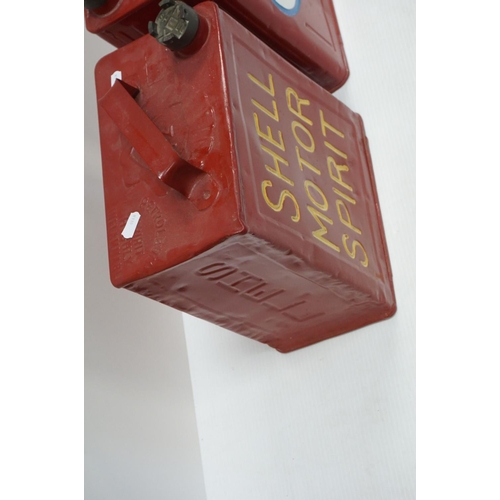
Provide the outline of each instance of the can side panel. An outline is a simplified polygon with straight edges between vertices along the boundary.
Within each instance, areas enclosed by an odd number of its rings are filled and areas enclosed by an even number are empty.
[[[244,0],[217,0],[218,5],[257,36],[310,78],[330,92],[337,90],[345,83],[349,75],[349,68],[339,27],[332,0],[303,0],[295,3],[299,7],[294,15],[287,15],[271,0],[255,0],[251,3]]]
[[[235,236],[202,254],[176,267],[128,285],[127,289],[271,346],[282,352],[288,352],[324,340],[385,318],[392,314],[391,308],[313,268],[289,252],[282,251],[251,234]]]
[[[396,305],[395,292],[392,269],[382,216],[380,206],[378,194],[369,144],[368,138],[366,137],[364,124],[362,118],[358,115],[360,128],[363,138],[363,145],[364,157],[367,161],[370,187],[372,191],[374,200],[377,229],[384,255],[383,258],[386,264],[388,280],[388,284],[390,289],[389,294],[391,296],[394,303],[394,314],[396,311]]]
[[[152,171],[103,108],[99,105],[99,120],[111,281],[118,287],[169,268],[193,257],[232,235],[245,230],[239,216],[237,170],[233,162],[232,144],[226,110],[227,100],[221,65],[219,32],[215,28],[200,51],[187,58],[177,57],[148,35],[112,53],[101,60],[96,69],[97,96],[100,100],[111,88],[111,77],[119,72],[122,81],[140,90],[135,101],[181,157],[192,165],[210,174],[219,190],[216,200],[207,210],[198,210],[194,204],[160,180]],[[139,212],[140,218],[132,238],[125,238],[122,233],[130,216]]]
[[[224,57],[229,85],[243,200],[249,232],[284,249],[288,249],[312,266],[394,308],[395,302],[391,272],[370,159],[361,118],[335,98],[290,65],[252,35],[242,29],[226,13],[220,13],[224,47]]]
[[[335,40],[336,46],[338,70],[331,82],[326,82],[321,86],[332,93],[342,87],[347,81],[350,75],[350,70],[344,46],[344,42],[342,37],[338,19],[334,7],[332,0],[322,0],[324,11],[331,13],[326,17],[331,19],[331,24],[329,24],[332,39]]]

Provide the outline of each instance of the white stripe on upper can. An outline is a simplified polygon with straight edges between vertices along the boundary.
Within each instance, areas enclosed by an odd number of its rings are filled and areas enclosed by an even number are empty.
[[[301,4],[301,0],[272,0],[273,3],[284,13],[289,16],[295,16],[299,12]]]

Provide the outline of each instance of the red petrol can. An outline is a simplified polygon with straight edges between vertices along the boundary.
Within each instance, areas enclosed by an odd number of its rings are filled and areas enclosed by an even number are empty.
[[[340,32],[332,0],[217,0],[216,3],[290,62],[319,84],[331,92],[341,87],[348,78],[349,72]],[[108,0],[102,7],[91,10],[85,9],[86,24],[88,31],[97,34],[116,47],[121,47],[148,33],[148,21],[154,21],[160,10],[158,0]],[[185,0],[188,5],[194,6],[200,3],[200,0]]]
[[[386,318],[396,310],[391,271],[367,140],[361,117],[302,74],[213,3],[206,2],[196,7],[203,27],[187,52],[180,54],[169,51],[149,35],[106,56],[97,64],[96,75],[110,269],[112,283],[269,345],[282,352],[288,352]]]

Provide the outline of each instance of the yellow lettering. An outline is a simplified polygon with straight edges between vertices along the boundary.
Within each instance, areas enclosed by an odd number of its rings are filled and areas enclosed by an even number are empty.
[[[335,162],[334,158],[329,156],[327,159],[328,168],[330,176],[335,182],[341,185],[353,193],[353,188],[345,182],[343,181],[341,172],[349,172],[349,167],[346,165],[339,165]],[[334,174],[333,169],[335,169],[337,175]]]
[[[356,204],[356,200],[339,190],[334,187],[335,188],[332,188],[334,192],[343,198],[350,203],[355,205]]]
[[[280,212],[283,208],[284,203],[286,198],[290,198],[294,204],[296,212],[294,216],[291,217],[292,221],[297,222],[300,220],[300,209],[296,199],[292,193],[288,190],[281,191],[280,197],[277,204],[272,203],[268,196],[266,191],[268,187],[272,187],[272,182],[268,180],[264,180],[261,186],[262,192],[264,199],[269,207],[276,212]]]
[[[327,141],[324,141],[324,144],[331,150],[337,154],[341,157],[347,160],[348,158],[347,154],[343,152],[337,148]]]
[[[292,130],[295,138],[302,148],[311,153],[315,151],[315,142],[313,137],[309,130],[303,125],[300,122],[294,121],[292,123]],[[297,127],[298,128],[305,132],[308,137],[309,145],[306,145],[299,137],[296,131]]]
[[[306,123],[313,126],[313,122],[302,113],[302,106],[310,106],[310,101],[306,99],[301,99],[295,90],[290,87],[286,89],[286,95],[288,108],[290,111],[292,113]],[[292,96],[295,101],[295,108],[292,104]]]
[[[345,137],[344,133],[343,133],[325,120],[323,111],[321,109],[320,112],[320,117],[322,132],[323,136],[326,137],[326,128],[340,137],[343,138]]]
[[[266,87],[266,85],[258,80],[257,78],[250,73],[247,73],[249,79],[271,96],[275,97],[275,92],[273,79],[272,74],[269,74],[269,87]]]
[[[285,147],[282,132],[278,131],[280,142],[277,142],[274,138],[270,126],[267,126],[267,134],[261,131],[258,114],[256,113],[253,114],[254,118],[255,126],[258,136],[264,139],[283,151],[285,151]]]
[[[312,203],[317,207],[324,211],[328,210],[328,202],[322,190],[315,184],[312,181],[306,180],[304,184],[307,194]],[[322,203],[320,203],[313,197],[311,193],[310,188],[314,188],[314,189],[320,196],[322,200]]]
[[[279,116],[278,111],[277,104],[275,100],[272,101],[274,114],[266,108],[257,101],[253,99],[252,98],[252,103],[259,109],[275,121],[279,122]]]
[[[339,217],[340,221],[346,226],[351,229],[358,234],[362,234],[360,229],[354,226],[351,219],[350,213],[345,203],[341,199],[336,201],[337,210]],[[345,216],[342,215],[342,210]]]
[[[353,242],[351,250],[347,247],[347,241],[350,237],[346,234],[345,233],[342,237],[343,245],[346,251],[351,258],[354,259],[356,255],[356,248],[360,248],[364,255],[364,260],[360,262],[362,266],[367,267],[368,267],[369,262],[367,254],[363,246],[359,241],[355,240]]]
[[[318,175],[321,175],[321,171],[314,166],[309,162],[302,158],[300,153],[300,149],[297,145],[296,147],[297,159],[298,159],[300,168],[303,172],[303,167],[304,165]]]
[[[294,182],[290,179],[285,176],[281,171],[279,163],[281,162],[285,165],[289,165],[288,161],[283,158],[277,153],[263,145],[261,145],[262,150],[268,153],[273,159],[274,169],[267,165],[265,166],[268,171],[292,186],[294,186]]]
[[[313,207],[308,205],[307,207],[309,211],[321,228],[312,232],[313,236],[327,246],[335,251],[340,252],[340,248],[336,245],[330,241],[325,238],[324,235],[327,234],[327,229],[322,221],[327,221],[331,226],[334,222],[324,214]]]

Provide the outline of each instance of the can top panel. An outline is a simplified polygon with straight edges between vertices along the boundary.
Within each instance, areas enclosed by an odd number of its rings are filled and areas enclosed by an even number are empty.
[[[201,50],[189,57],[181,57],[168,50],[149,35],[104,57],[95,68],[99,117],[111,279],[115,286],[121,286],[176,265],[209,248],[233,234],[245,231],[239,214],[237,173],[232,152],[233,148],[226,111],[228,106],[217,30],[212,30]],[[131,216],[137,212],[140,216],[131,237],[125,238],[123,233]],[[190,197],[196,189],[200,191],[193,202]],[[205,177],[200,185],[198,173]],[[119,94],[115,91],[118,85],[123,91]],[[202,203],[206,193],[207,204]]]

